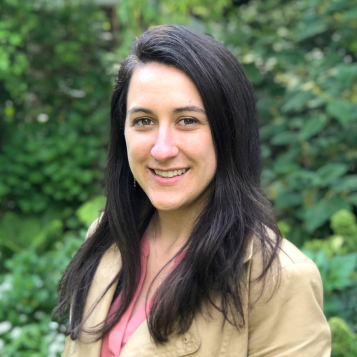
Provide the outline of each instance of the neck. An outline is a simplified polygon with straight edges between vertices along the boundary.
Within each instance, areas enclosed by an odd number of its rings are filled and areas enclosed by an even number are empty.
[[[149,227],[151,239],[155,239],[157,248],[162,254],[169,255],[173,255],[184,245],[192,231],[193,226],[198,215],[199,211],[194,214],[189,210],[171,211],[158,211],[154,215]]]

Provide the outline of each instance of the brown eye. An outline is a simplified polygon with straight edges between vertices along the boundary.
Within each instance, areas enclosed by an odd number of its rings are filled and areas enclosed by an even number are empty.
[[[142,126],[148,126],[153,124],[152,120],[148,118],[142,118],[135,121],[136,126],[137,125]]]
[[[184,118],[180,120],[179,123],[181,125],[188,126],[186,125],[191,125],[197,123],[197,120],[193,118]]]

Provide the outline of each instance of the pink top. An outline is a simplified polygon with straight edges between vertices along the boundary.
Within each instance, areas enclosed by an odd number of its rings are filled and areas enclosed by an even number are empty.
[[[144,234],[141,244],[141,275],[138,287],[133,299],[127,310],[119,321],[102,340],[101,351],[101,357],[118,357],[127,342],[136,330],[146,319],[145,307],[149,313],[151,307],[152,301],[149,301],[147,305],[140,308],[132,317],[131,315],[137,299],[141,291],[146,274],[148,257],[150,253],[150,249],[149,244],[146,238],[146,234]],[[111,305],[108,315],[116,311],[120,302],[121,292]],[[176,258],[172,268],[173,268],[177,265],[180,259]]]

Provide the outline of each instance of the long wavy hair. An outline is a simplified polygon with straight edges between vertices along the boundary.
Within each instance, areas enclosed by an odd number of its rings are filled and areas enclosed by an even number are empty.
[[[138,285],[141,270],[140,251],[140,242],[155,210],[141,188],[133,186],[133,176],[129,167],[124,131],[128,88],[133,73],[136,68],[151,62],[155,62],[175,67],[188,75],[195,84],[201,96],[211,129],[217,160],[217,169],[212,190],[205,207],[198,217],[184,247],[186,251],[182,260],[166,278],[155,293],[148,321],[150,333],[156,343],[165,343],[173,332],[181,334],[188,330],[196,313],[207,303],[221,312],[226,320],[240,329],[246,324],[243,303],[243,293],[246,288],[244,259],[249,242],[255,237],[261,247],[263,266],[259,279],[263,279],[277,257],[281,236],[270,205],[260,188],[261,161],[257,114],[251,85],[238,61],[221,43],[206,35],[197,34],[182,26],[164,25],[150,28],[135,40],[130,54],[121,66],[112,96],[111,109],[111,126],[107,165],[106,190],[107,202],[97,229],[85,242],[69,264],[59,283],[59,295],[56,313],[63,317],[67,316],[70,308],[72,313],[67,332],[76,340],[82,330],[85,317],[83,311],[90,286],[100,260],[107,249],[114,244],[119,248],[123,265],[115,279],[108,284],[108,288],[119,280],[117,290],[122,292],[119,308],[111,319],[107,319],[95,330],[102,337],[120,320],[133,298]],[[267,235],[266,226],[276,234],[276,239],[272,239]]]

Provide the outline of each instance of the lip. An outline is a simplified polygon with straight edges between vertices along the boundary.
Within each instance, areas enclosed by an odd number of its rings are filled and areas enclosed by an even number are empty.
[[[165,170],[154,168],[156,169],[150,168],[149,170],[151,173],[154,179],[158,184],[163,185],[172,185],[176,184],[185,178],[185,177],[190,170],[191,169],[186,169],[188,170],[184,173],[183,174],[172,177],[163,177],[159,175],[155,174],[154,170],[166,171],[181,170],[183,169],[181,168],[170,168],[170,170],[166,169]]]
[[[185,167],[178,167],[166,169],[159,168],[153,167],[155,168],[151,167],[148,169],[152,170],[156,170],[168,172],[169,171],[180,170],[184,170],[185,168],[188,172],[189,168]]]

